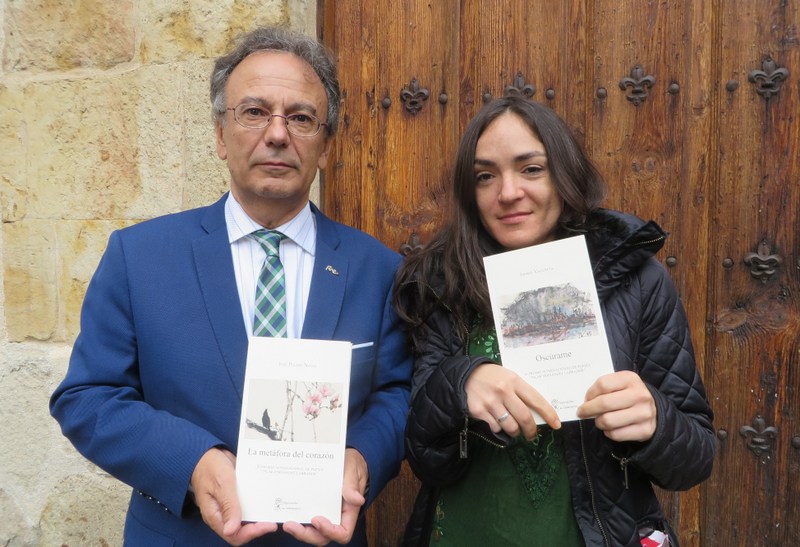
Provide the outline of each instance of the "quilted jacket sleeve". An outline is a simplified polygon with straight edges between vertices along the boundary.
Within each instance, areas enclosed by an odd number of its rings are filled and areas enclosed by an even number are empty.
[[[460,458],[459,435],[464,430],[468,414],[464,385],[468,376],[476,366],[490,361],[484,357],[471,357],[466,354],[464,345],[457,334],[451,315],[442,310],[433,313],[427,320],[421,344],[417,347],[412,389],[411,405],[405,434],[408,461],[415,474],[424,482],[434,486],[441,486],[457,481],[466,469],[468,460]]]
[[[631,456],[630,463],[649,475],[652,481],[664,489],[673,490],[685,490],[705,480],[711,473],[716,444],[712,423],[713,416],[700,375],[697,369],[685,311],[671,280],[661,264],[650,259],[640,270],[642,316],[636,360],[639,373],[653,395],[657,410],[657,425],[654,437]]]

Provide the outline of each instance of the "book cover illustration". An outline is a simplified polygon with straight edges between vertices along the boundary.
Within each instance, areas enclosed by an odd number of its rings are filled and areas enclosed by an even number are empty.
[[[247,438],[253,440],[263,440],[263,436],[275,441],[324,443],[340,443],[341,421],[346,416],[341,404],[342,385],[338,383],[273,379],[255,379],[250,382],[250,390],[245,421],[248,428],[244,433]]]
[[[315,516],[324,516],[336,525],[341,521],[342,487],[352,346],[349,342],[259,337],[250,340],[247,359],[236,466],[237,488],[244,521],[293,522],[308,523]]]
[[[576,420],[576,408],[583,402],[586,391],[598,377],[614,371],[601,311],[584,236],[577,236],[485,257],[484,262],[501,357],[503,365],[517,372],[553,405],[562,421]],[[544,423],[540,416],[536,415],[537,423]]]
[[[590,289],[576,287],[571,282],[558,285],[548,286],[523,292],[512,297],[511,303],[501,308],[502,333],[508,347],[513,348],[530,346],[567,340],[589,336],[595,336],[599,333],[598,320],[593,308]]]

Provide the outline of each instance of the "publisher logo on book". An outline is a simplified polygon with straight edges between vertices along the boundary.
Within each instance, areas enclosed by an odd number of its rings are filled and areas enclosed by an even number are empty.
[[[275,498],[274,505],[274,509],[277,511],[285,511],[289,512],[298,510],[298,503],[293,501],[288,501],[281,498]]]
[[[559,411],[574,408],[578,406],[574,400],[566,400],[552,399],[550,402],[552,407],[557,411]]]

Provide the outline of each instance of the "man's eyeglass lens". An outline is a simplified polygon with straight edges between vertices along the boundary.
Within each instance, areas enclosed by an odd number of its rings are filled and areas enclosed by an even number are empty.
[[[256,129],[266,128],[273,120],[276,117],[283,119],[288,131],[294,135],[304,137],[308,137],[316,135],[322,126],[327,124],[322,123],[313,115],[302,113],[294,113],[286,116],[273,114],[261,107],[247,104],[241,104],[234,108],[228,108],[228,110],[233,110],[235,120],[241,125],[247,128]]]

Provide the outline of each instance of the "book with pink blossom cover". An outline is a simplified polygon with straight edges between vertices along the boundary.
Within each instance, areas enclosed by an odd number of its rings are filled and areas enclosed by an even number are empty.
[[[264,337],[252,337],[249,344],[245,377],[236,466],[237,489],[244,521],[283,522],[292,521],[308,524],[314,516],[323,516],[335,524],[340,524],[352,344],[348,342]]]
[[[502,363],[519,374],[552,404],[562,421],[577,420],[576,408],[584,401],[586,391],[600,376],[614,372],[613,365],[594,279],[584,236],[580,235],[485,257],[484,263]],[[544,423],[540,416],[534,412],[537,423]]]

